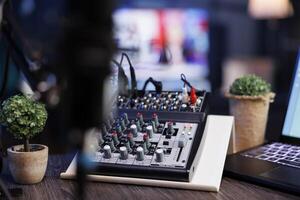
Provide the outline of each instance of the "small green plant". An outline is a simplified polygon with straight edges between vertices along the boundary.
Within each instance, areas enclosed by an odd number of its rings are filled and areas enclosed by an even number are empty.
[[[264,95],[270,92],[271,90],[271,85],[264,80],[262,78],[255,75],[246,75],[242,77],[235,80],[233,83],[230,88],[230,93],[234,95],[257,96]]]
[[[5,126],[6,126],[8,131],[13,134],[16,139],[24,139],[24,151],[29,152],[30,150],[29,139],[33,137],[39,133],[43,131],[47,118],[47,112],[45,108],[45,105],[35,101],[28,96],[20,95],[16,95],[9,98],[3,102],[1,107],[0,114],[0,122]]]

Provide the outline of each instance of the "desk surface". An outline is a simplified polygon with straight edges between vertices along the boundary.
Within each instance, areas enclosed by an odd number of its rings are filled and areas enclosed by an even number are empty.
[[[87,186],[87,199],[106,199],[110,200],[112,199],[116,200],[121,199],[145,199],[154,200],[165,199],[163,200],[172,199],[172,200],[179,199],[197,200],[224,199],[228,200],[231,199],[274,199],[278,200],[285,199],[300,199],[299,197],[269,189],[238,181],[225,177],[222,181],[221,188],[219,193],[205,192],[173,189],[150,187],[116,184],[100,183],[90,182]],[[76,181],[64,180],[59,178],[60,172],[66,169],[74,156],[70,154],[65,155],[51,155],[49,158],[48,167],[45,179],[39,184],[28,186],[22,186],[14,184],[11,177],[5,173],[1,176],[8,187],[23,187],[23,193],[22,197],[16,199],[28,199],[32,200],[39,199],[47,200],[60,199],[74,199],[74,192],[76,189]]]

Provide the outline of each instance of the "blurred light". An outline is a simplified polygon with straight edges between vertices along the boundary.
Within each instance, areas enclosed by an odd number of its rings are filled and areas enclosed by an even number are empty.
[[[253,17],[257,19],[280,19],[289,17],[293,15],[294,11],[291,2],[288,0],[249,0],[248,9],[249,14]]]
[[[23,16],[27,16],[32,14],[35,9],[35,4],[34,0],[22,0],[21,5],[21,13]]]

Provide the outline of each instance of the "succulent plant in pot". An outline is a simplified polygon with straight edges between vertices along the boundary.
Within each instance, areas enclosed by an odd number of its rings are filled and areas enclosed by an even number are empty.
[[[236,132],[235,137],[235,152],[241,151],[264,143],[265,135],[266,124],[268,116],[269,106],[274,100],[275,94],[271,90],[271,85],[261,78],[255,75],[246,75],[242,77],[235,80],[231,86],[229,92],[225,94],[230,100],[230,112],[235,118],[235,128]]]
[[[47,112],[44,105],[35,101],[28,96],[22,95],[16,95],[9,98],[2,103],[0,113],[0,121],[15,138],[23,140],[23,145],[17,145],[7,149],[9,165],[9,168],[14,179],[17,183],[26,184],[32,184],[40,182],[44,177],[47,165],[48,157],[48,146],[37,144],[30,144],[28,139],[30,139],[43,131],[47,118]]]

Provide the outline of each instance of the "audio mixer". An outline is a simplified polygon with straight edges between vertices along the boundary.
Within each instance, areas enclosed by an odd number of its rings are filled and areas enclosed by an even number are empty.
[[[145,119],[142,113],[137,113],[136,119],[129,119],[127,113],[123,113],[118,119],[109,120],[110,122],[102,127],[102,131],[98,133],[99,147],[97,151],[92,157],[92,161],[96,166],[94,173],[101,174],[119,176],[125,176],[182,181],[189,181],[193,174],[194,162],[194,158],[201,140],[204,124],[197,122],[180,122],[165,119],[171,117],[169,113],[161,118],[154,113],[150,119]]]
[[[137,91],[136,97],[119,96],[117,100],[118,111],[117,116],[109,115],[100,129],[97,138],[97,150],[92,155],[91,159],[95,167],[92,173],[96,174],[157,179],[180,181],[190,181],[193,175],[194,169],[197,162],[196,154],[201,140],[205,125],[208,105],[208,93],[204,91],[197,92],[193,89],[188,93],[185,86],[181,92],[166,91],[162,92],[148,91],[149,92]]]

